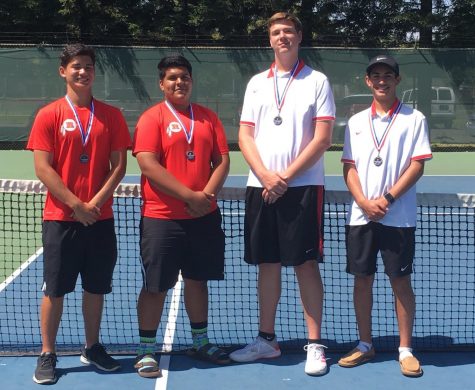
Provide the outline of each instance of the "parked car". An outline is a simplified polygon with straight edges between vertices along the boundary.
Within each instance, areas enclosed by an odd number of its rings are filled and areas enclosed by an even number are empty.
[[[428,119],[430,124],[436,125],[437,124],[441,124],[447,128],[452,128],[453,122],[455,118],[455,95],[453,89],[450,87],[431,87],[431,113],[424,113]],[[418,96],[418,88],[410,89],[403,91],[401,99],[402,102],[417,109],[419,97]]]
[[[468,118],[468,119],[466,123],[466,127],[469,131],[470,129],[470,134],[471,134],[475,136],[475,113],[471,113]]]

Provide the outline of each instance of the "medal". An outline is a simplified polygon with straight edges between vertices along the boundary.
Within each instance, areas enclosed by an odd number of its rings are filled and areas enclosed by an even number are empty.
[[[285,85],[285,86],[281,96],[278,89],[277,74],[277,66],[274,66],[273,72],[274,86],[274,92],[275,100],[278,112],[278,116],[274,117],[273,121],[276,126],[280,126],[282,124],[283,120],[280,113],[284,104],[286,95],[291,83],[294,79],[298,68],[301,69],[301,67],[299,68],[300,61],[298,60],[293,67],[291,71],[290,76]]]
[[[94,105],[93,98],[91,101],[90,114],[87,125],[85,131],[80,120],[77,112],[70,98],[66,95],[65,97],[70,107],[73,112],[75,119],[80,131],[83,148],[84,149],[89,139],[94,119]],[[86,153],[82,153],[79,158],[80,163],[89,163],[89,157]]]
[[[378,157],[375,157],[373,163],[374,161],[374,165],[378,167],[382,165],[383,161],[381,157],[380,156],[376,156]]]
[[[185,135],[188,145],[190,145],[193,139],[194,125],[194,116],[193,109],[191,103],[189,105],[190,114],[191,118],[191,124],[189,133],[180,118],[178,114],[172,105],[166,100],[165,99],[165,103],[167,107],[174,116],[179,123]],[[185,152],[185,155],[187,159],[187,160],[192,161],[195,159],[195,155],[192,149]]]
[[[69,106],[73,112],[77,124],[79,128],[81,134],[81,138],[83,149],[85,148],[91,134],[92,124],[94,121],[94,99],[91,99],[91,113],[89,114],[89,118],[87,122],[86,130],[82,127],[82,123],[79,119],[79,116],[73,103],[67,94],[66,97],[66,101],[68,102]],[[89,161],[89,157],[86,153],[82,153],[79,157],[79,162],[86,165]]]
[[[389,131],[392,127],[402,106],[401,102],[396,101],[393,106],[389,112],[389,122],[386,126],[382,135],[379,140],[374,126],[373,119],[373,115],[376,116],[375,108],[373,103],[372,107],[369,113],[369,121],[371,133],[376,150],[378,154],[374,159],[373,162],[376,167],[380,167],[383,163],[383,160],[380,156],[380,152],[387,138]]]

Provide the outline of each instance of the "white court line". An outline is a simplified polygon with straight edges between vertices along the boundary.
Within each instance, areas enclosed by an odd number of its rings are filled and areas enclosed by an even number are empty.
[[[14,271],[5,281],[0,284],[0,292],[1,292],[11,283],[34,261],[40,256],[41,256],[43,252],[43,248],[41,246],[36,252],[36,253],[31,256],[28,260],[21,264],[21,266]]]
[[[178,312],[183,281],[181,274],[179,279],[173,290],[165,333],[164,336],[162,352],[170,352],[172,348],[176,327],[176,323]],[[170,361],[170,354],[165,355],[161,355],[159,364],[162,374],[161,378],[157,378],[155,385],[155,390],[166,390],[167,386]]]

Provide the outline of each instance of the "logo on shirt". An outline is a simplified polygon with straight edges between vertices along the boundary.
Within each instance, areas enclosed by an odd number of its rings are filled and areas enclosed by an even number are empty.
[[[172,135],[172,133],[176,133],[181,131],[182,130],[181,125],[177,122],[170,122],[170,123],[166,131],[167,134],[170,138]]]
[[[63,123],[60,131],[63,136],[67,133],[65,132],[70,132],[76,130],[77,124],[76,126],[76,122],[72,119],[66,119]]]

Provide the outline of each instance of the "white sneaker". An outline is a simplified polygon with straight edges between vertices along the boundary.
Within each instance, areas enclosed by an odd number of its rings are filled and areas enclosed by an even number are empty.
[[[259,359],[268,358],[275,358],[280,356],[281,352],[278,344],[276,340],[269,342],[264,339],[258,336],[254,341],[243,348],[233,352],[229,355],[231,359],[237,362],[251,362]]]
[[[305,367],[305,373],[309,375],[324,375],[327,371],[327,366],[326,359],[324,351],[325,346],[320,344],[313,343],[305,346],[304,348],[307,352],[307,357]]]

